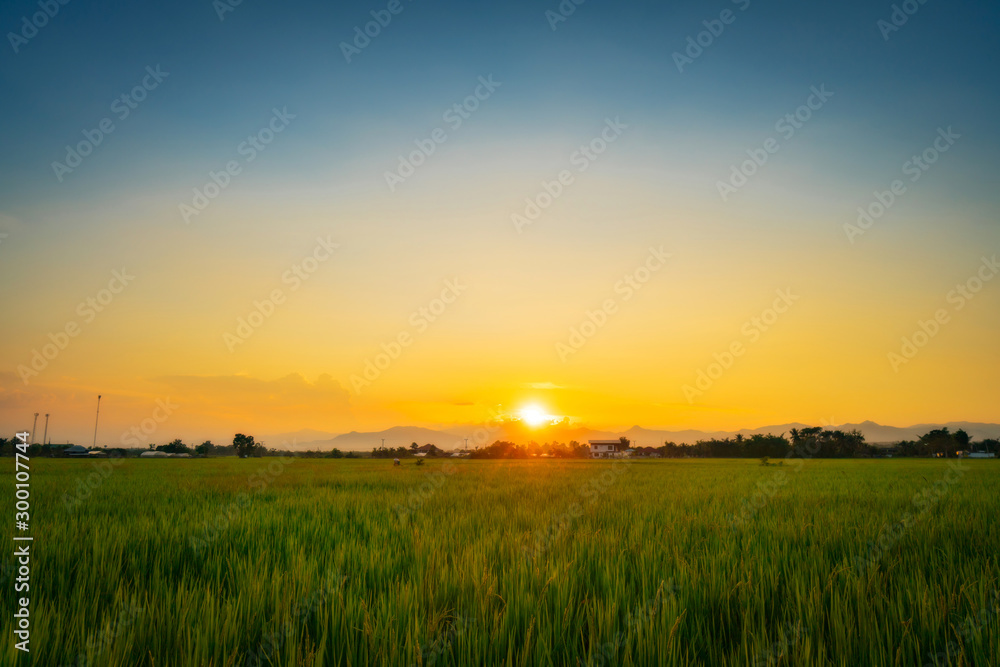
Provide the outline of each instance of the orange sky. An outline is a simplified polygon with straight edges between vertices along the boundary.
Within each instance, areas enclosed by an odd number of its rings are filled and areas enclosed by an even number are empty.
[[[168,216],[138,217],[127,199],[102,214],[51,210],[52,220],[72,215],[79,224],[54,247],[10,217],[4,221],[12,232],[0,247],[8,273],[26,275],[43,252],[51,266],[5,298],[17,321],[0,344],[8,371],[0,376],[0,419],[8,431],[30,427],[32,412],[52,413],[51,437],[90,442],[96,393],[104,394],[99,441],[110,443],[154,414],[157,398],[179,406],[148,435],[150,441],[228,439],[234,431],[259,432],[376,430],[400,424],[433,426],[486,421],[492,408],[512,413],[530,402],[594,428],[620,429],[634,424],[667,428],[732,429],[792,421],[842,423],[869,419],[895,425],[951,420],[1000,421],[996,380],[1000,281],[988,282],[970,300],[951,292],[981,272],[988,236],[971,226],[963,239],[932,226],[934,204],[850,244],[839,225],[843,217],[792,198],[779,211],[752,196],[737,210],[696,204],[679,193],[668,205],[654,185],[625,179],[625,154],[521,235],[508,223],[511,204],[500,184],[442,204],[429,192],[382,204],[359,193],[354,203],[330,204],[317,192],[306,192],[260,207],[249,193],[217,206],[212,220],[185,228]],[[894,368],[889,356],[942,308],[947,320],[915,356]],[[80,330],[44,367],[33,356],[74,322]],[[604,210],[612,193],[627,204]],[[293,225],[274,227],[278,212]],[[124,269],[128,285],[111,282]]]

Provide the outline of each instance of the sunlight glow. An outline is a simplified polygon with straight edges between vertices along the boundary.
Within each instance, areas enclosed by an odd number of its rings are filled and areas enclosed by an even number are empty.
[[[531,427],[537,427],[558,421],[558,418],[547,413],[543,408],[536,404],[531,404],[520,409],[519,414],[520,419],[526,424]]]

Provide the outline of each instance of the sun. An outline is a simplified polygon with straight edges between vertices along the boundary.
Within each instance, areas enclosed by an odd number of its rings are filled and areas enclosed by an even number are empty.
[[[521,420],[530,427],[535,428],[546,424],[550,424],[557,420],[557,418],[547,413],[544,408],[536,404],[532,404],[522,407],[519,411],[518,415]]]

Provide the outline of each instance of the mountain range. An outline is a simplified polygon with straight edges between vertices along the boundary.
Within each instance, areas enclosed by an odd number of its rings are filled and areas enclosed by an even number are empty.
[[[519,422],[506,422],[495,426],[476,424],[451,426],[438,429],[407,426],[399,426],[380,431],[337,434],[314,430],[305,430],[268,436],[259,439],[272,448],[295,450],[329,450],[335,448],[345,451],[368,451],[383,444],[387,447],[407,447],[413,442],[423,445],[429,443],[446,450],[464,448],[468,437],[468,447],[484,446],[498,440],[526,443],[532,440],[540,443],[556,441],[567,443],[573,440],[584,442],[593,439],[616,439],[624,435],[636,446],[658,446],[668,441],[680,444],[692,444],[699,440],[733,437],[738,434],[749,436],[756,434],[787,434],[793,429],[809,428],[808,424],[792,423],[731,431],[716,431],[649,429],[637,425],[622,431],[596,430],[581,425],[571,426],[560,424],[531,430]],[[975,440],[1000,437],[1000,424],[965,422],[952,422],[936,424],[920,424],[907,427],[886,426],[870,421],[822,427],[844,431],[859,430],[871,444],[893,443],[903,440],[913,440],[932,430],[946,427],[953,431],[963,428]]]

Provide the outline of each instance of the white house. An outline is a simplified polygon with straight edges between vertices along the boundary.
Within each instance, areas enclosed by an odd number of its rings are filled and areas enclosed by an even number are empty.
[[[621,444],[620,440],[589,440],[591,458],[611,458],[616,456],[617,447]]]
[[[987,453],[988,452],[969,452],[967,455],[968,458],[995,458],[995,454],[991,452]]]

